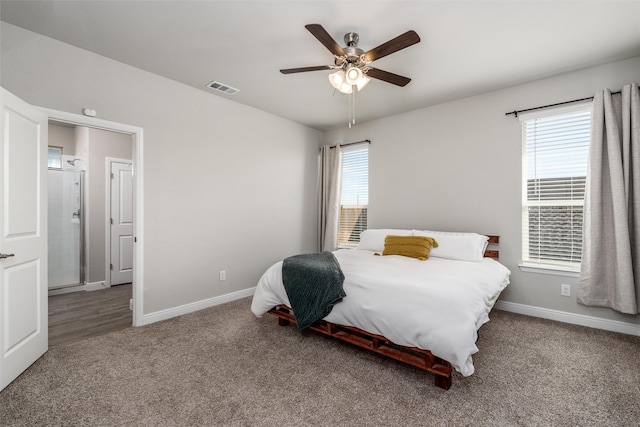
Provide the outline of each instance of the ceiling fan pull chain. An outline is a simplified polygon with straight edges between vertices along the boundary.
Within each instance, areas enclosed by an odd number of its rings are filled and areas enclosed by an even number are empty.
[[[352,111],[352,122],[354,126],[356,122],[355,119],[355,102],[356,90],[354,87],[352,94],[353,94]]]
[[[354,99],[355,93],[352,91],[348,96],[348,127],[351,128],[354,123],[354,117],[353,119],[354,110],[353,105],[354,107]]]
[[[352,94],[348,94],[348,127],[351,128],[351,98]]]

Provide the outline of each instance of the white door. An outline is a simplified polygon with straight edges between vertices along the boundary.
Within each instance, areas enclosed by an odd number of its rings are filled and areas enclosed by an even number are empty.
[[[48,350],[47,252],[47,116],[43,113],[0,87],[0,106],[1,110],[0,127],[0,201],[0,286],[0,390],[5,387]]]
[[[133,278],[133,193],[132,163],[111,162],[111,275],[110,285],[115,285],[132,282]]]

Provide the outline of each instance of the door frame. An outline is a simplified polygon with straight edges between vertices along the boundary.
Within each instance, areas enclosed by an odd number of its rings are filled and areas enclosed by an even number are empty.
[[[116,163],[131,164],[133,169],[133,160],[110,157],[105,157],[105,220],[111,217],[112,198],[113,188],[111,176],[111,171],[112,163]],[[111,271],[110,266],[112,262],[111,253],[112,240],[111,231],[111,225],[108,219],[105,223],[105,271],[105,283],[107,287],[111,287]]]
[[[44,107],[35,107],[47,114],[49,120],[127,134],[132,136],[133,142],[133,156],[131,161],[133,170],[133,216],[134,220],[133,229],[134,239],[132,296],[133,294],[133,326],[143,326],[144,312],[143,294],[144,286],[144,224],[143,220],[144,216],[143,153],[143,128],[67,112],[55,110]]]

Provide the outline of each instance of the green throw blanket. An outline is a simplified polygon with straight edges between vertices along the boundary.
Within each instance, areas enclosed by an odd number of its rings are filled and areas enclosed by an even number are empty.
[[[337,260],[331,252],[324,252],[320,253],[297,255],[283,259],[282,269],[283,283],[293,310],[298,328],[302,330],[328,315],[335,304],[341,301],[346,295],[343,289],[344,276]]]

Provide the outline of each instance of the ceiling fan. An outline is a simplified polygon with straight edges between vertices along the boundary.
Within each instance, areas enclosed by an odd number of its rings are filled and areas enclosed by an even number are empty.
[[[420,38],[416,32],[412,30],[406,32],[366,52],[357,47],[359,40],[358,34],[352,32],[345,34],[344,39],[346,47],[341,47],[320,24],[309,24],[304,27],[325,46],[335,56],[334,65],[327,65],[285,69],[279,70],[283,74],[287,74],[323,70],[339,70],[329,76],[329,80],[335,88],[344,93],[352,93],[354,85],[359,91],[372,78],[384,81],[402,87],[406,86],[412,79],[373,67],[369,65],[374,61],[420,42]]]

